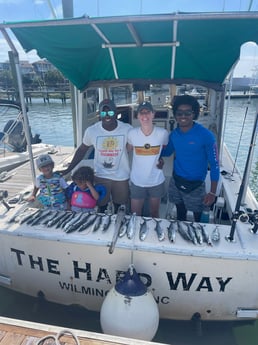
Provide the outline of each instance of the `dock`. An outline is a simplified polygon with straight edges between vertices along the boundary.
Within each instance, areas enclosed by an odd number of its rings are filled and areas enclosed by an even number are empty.
[[[75,329],[65,329],[55,326],[44,324],[15,319],[0,317],[0,345],[38,345],[36,344],[44,345],[55,345],[59,344],[55,340],[56,337],[61,345],[66,345],[136,345],[161,344],[157,343],[134,339],[115,336]],[[76,335],[79,344],[74,338]],[[43,341],[42,339],[48,337],[50,338]]]
[[[7,175],[7,178],[3,181],[0,180],[0,191],[8,191],[8,199],[14,198],[22,193],[27,193],[32,191],[33,187],[33,181],[31,169],[29,161],[10,171],[9,175]],[[71,161],[74,151],[74,147],[56,147],[55,151],[51,150],[50,154],[55,164],[54,170],[64,170],[67,166],[67,164]],[[35,164],[36,175],[40,174]]]

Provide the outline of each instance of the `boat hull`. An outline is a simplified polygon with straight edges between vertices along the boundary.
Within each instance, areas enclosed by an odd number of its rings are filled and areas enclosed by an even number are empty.
[[[254,283],[258,273],[258,259],[253,242],[254,235],[248,230],[248,226],[244,224],[245,240],[241,237],[240,230],[237,228],[236,241],[232,243],[225,240],[230,230],[229,226],[219,225],[220,241],[211,246],[206,243],[196,244],[186,241],[177,233],[175,242],[171,243],[168,239],[166,232],[164,241],[159,241],[153,226],[144,241],[139,240],[139,233],[141,218],[137,217],[137,224],[134,239],[129,240],[126,236],[119,238],[112,254],[108,253],[114,230],[113,223],[105,233],[99,229],[93,233],[90,229],[80,232],[66,233],[62,230],[54,228],[48,228],[41,225],[30,226],[26,224],[6,223],[6,229],[0,230],[0,249],[2,254],[0,261],[0,284],[13,290],[33,296],[44,296],[46,300],[66,305],[78,304],[90,310],[99,311],[106,295],[111,288],[123,277],[131,262],[144,283],[153,294],[158,305],[161,318],[183,320],[188,320],[198,313],[203,320],[239,320],[239,311],[244,310],[253,311],[251,318],[256,318],[256,311],[258,307],[258,289]],[[207,223],[206,228],[208,232],[212,232],[215,226]],[[166,231],[168,220],[162,219],[162,228]],[[247,236],[250,249],[245,249]]]

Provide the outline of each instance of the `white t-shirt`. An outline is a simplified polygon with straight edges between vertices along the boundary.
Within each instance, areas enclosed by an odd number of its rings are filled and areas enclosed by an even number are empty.
[[[114,130],[110,131],[105,130],[102,126],[102,122],[100,121],[86,129],[83,139],[83,143],[88,146],[93,145],[95,149],[94,160],[95,175],[98,177],[121,181],[129,179],[130,172],[128,156],[126,147],[127,141],[127,136],[129,131],[132,127],[131,125],[117,120],[117,126]]]
[[[162,169],[158,169],[156,165],[157,165],[160,154],[163,146],[168,144],[168,133],[166,129],[158,127],[154,127],[152,133],[147,136],[143,133],[140,127],[129,130],[131,131],[128,134],[128,143],[133,146],[133,154],[132,167],[130,177],[131,181],[136,185],[142,187],[150,187],[158,185],[162,183],[165,179],[164,174]]]

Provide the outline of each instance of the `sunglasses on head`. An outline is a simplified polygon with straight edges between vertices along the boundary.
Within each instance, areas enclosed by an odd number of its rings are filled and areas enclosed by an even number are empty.
[[[115,112],[113,111],[101,111],[100,114],[101,117],[105,117],[106,115],[110,116],[114,116],[115,114]]]

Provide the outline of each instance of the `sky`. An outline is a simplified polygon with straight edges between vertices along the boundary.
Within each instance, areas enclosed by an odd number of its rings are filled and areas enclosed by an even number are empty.
[[[62,7],[62,2],[69,1],[73,4],[73,13],[74,17],[79,17],[85,15],[91,17],[124,15],[155,14],[181,12],[205,12],[258,11],[258,0],[62,0],[0,0],[0,23],[14,21],[39,20],[58,18],[63,18]],[[253,43],[247,43],[241,50],[240,60],[235,69],[234,76],[238,77],[247,76],[251,76],[254,70],[255,66],[258,66],[258,47]],[[35,51],[25,54],[13,36],[11,36],[19,53],[20,60],[28,60],[33,63],[39,59]],[[0,62],[8,61],[8,52],[9,48],[0,32]]]

